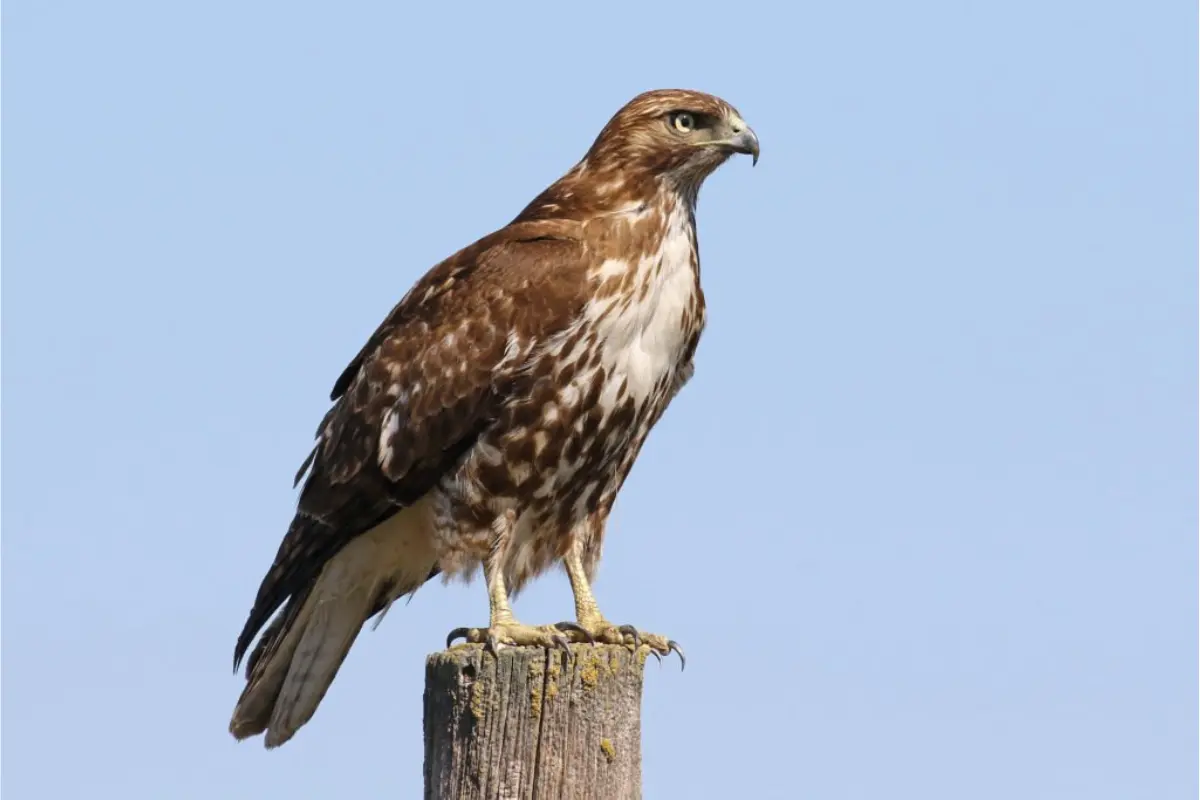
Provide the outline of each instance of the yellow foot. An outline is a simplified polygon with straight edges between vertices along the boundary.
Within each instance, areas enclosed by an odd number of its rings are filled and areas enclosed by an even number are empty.
[[[567,636],[572,642],[603,643],[630,645],[635,649],[645,645],[656,658],[675,652],[680,656],[682,670],[686,664],[685,655],[678,643],[660,635],[641,631],[630,625],[615,625],[601,618],[583,623],[565,622],[552,626]]]
[[[486,629],[461,627],[448,634],[446,646],[450,647],[456,638],[463,638],[469,643],[483,644],[497,654],[504,646],[527,646],[558,647],[569,653],[569,639],[555,626],[534,627],[514,622],[497,623]]]

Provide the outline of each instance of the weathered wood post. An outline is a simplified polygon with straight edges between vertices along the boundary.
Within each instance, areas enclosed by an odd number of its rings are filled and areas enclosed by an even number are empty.
[[[428,800],[481,800],[485,798],[521,798],[528,800],[571,798],[618,800],[641,797],[641,703],[644,664],[649,650],[607,645],[572,644],[569,655],[561,650],[535,647],[505,647],[497,657],[479,645],[462,645],[428,656],[424,700],[424,797]]]

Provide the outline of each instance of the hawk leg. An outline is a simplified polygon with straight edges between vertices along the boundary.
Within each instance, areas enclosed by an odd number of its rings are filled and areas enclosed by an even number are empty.
[[[447,648],[456,639],[462,637],[469,643],[484,644],[496,653],[505,645],[557,647],[569,652],[569,641],[556,626],[534,627],[517,622],[511,610],[503,572],[503,565],[516,519],[515,511],[509,510],[494,522],[491,550],[483,563],[489,598],[489,625],[486,629],[461,627],[451,632],[447,639]]]
[[[684,653],[676,642],[658,634],[643,632],[630,625],[615,625],[604,618],[599,609],[583,566],[579,545],[574,543],[565,557],[564,562],[575,600],[577,623],[563,622],[555,626],[572,641],[602,642],[629,645],[638,648],[644,645],[658,658],[673,651],[679,655],[682,669],[686,664]]]

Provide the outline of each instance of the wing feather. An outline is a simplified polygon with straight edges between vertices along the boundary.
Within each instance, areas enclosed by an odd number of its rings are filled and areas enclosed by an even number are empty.
[[[515,223],[456,254],[428,272],[394,308],[337,380],[331,395],[334,401],[318,431],[316,445],[297,474],[297,482],[308,472],[292,522],[263,581],[235,649],[235,665],[241,660],[255,635],[289,596],[303,593],[319,575],[323,565],[353,539],[426,494],[463,457],[484,430],[495,421],[507,398],[509,380],[522,366],[505,357],[511,337],[537,342],[571,324],[586,303],[586,253],[577,223]]]

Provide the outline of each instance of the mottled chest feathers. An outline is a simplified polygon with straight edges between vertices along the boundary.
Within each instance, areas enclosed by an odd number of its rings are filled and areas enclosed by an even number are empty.
[[[632,239],[642,239],[641,246],[631,250],[637,255],[612,256],[602,261],[594,274],[596,291],[585,312],[585,324],[594,328],[601,348],[601,361],[609,376],[623,384],[636,402],[645,401],[689,359],[703,324],[704,308],[699,282],[698,258],[691,216],[682,204],[666,214],[652,208],[630,217]]]

